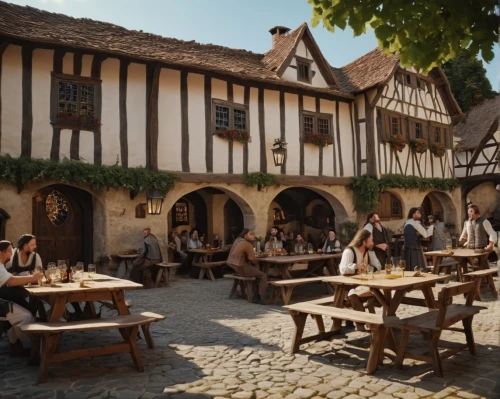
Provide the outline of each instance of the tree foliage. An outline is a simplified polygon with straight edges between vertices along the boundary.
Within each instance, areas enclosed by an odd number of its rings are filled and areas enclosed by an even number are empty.
[[[443,69],[450,83],[453,94],[459,105],[464,113],[472,107],[481,103],[486,99],[494,97],[497,93],[493,90],[490,82],[486,75],[486,71],[481,61],[464,53],[444,64]]]
[[[498,41],[498,33],[499,17],[495,14],[496,0],[419,0],[415,1],[401,0],[307,0],[312,6],[313,16],[311,22],[314,27],[322,21],[325,28],[333,32],[336,26],[343,30],[347,25],[352,28],[356,37],[366,32],[368,26],[373,28],[380,47],[388,53],[399,53],[401,62],[404,67],[414,67],[417,71],[428,72],[434,67],[439,66],[462,53],[465,48],[472,58],[480,53],[483,59],[488,62],[494,58],[493,47]]]

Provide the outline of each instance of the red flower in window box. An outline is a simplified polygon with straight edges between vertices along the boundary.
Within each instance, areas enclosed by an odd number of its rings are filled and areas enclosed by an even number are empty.
[[[422,154],[426,152],[428,148],[428,144],[426,140],[421,138],[416,138],[418,139],[412,139],[409,141],[409,145],[412,150],[416,153]]]
[[[389,143],[391,147],[395,149],[399,152],[402,152],[408,142],[406,138],[404,138],[401,134],[397,134],[395,135],[391,135],[389,139]]]
[[[309,143],[317,146],[322,148],[326,146],[334,144],[333,143],[333,137],[330,135],[319,133],[304,132],[304,143]]]
[[[439,143],[434,143],[436,144],[431,144],[429,148],[431,153],[436,157],[442,157],[445,155],[446,151],[446,150],[445,146]]]
[[[225,139],[229,141],[235,141],[245,143],[251,142],[251,137],[247,131],[236,129],[231,129],[224,127],[216,127],[215,135],[220,138]]]

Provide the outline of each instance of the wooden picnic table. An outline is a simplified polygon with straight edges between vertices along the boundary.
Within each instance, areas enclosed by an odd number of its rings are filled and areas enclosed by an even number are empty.
[[[289,255],[278,256],[256,257],[256,260],[264,273],[269,274],[270,267],[272,266],[280,269],[280,274],[283,279],[291,279],[293,278],[290,273],[290,268],[296,263],[307,263],[308,267],[304,274],[299,277],[305,277],[309,276],[319,269],[325,266],[331,276],[337,275],[337,273],[331,261],[335,259],[340,259],[343,255],[340,253],[324,253],[322,254],[310,254],[287,256]],[[312,267],[310,265],[311,262],[319,262]]]
[[[119,315],[129,315],[130,313],[125,303],[124,294],[124,290],[132,290],[144,288],[143,286],[128,280],[119,279],[105,275],[95,274],[93,280],[89,280],[88,273],[83,273],[86,287],[80,288],[80,282],[68,283],[57,283],[55,287],[50,287],[34,285],[26,286],[25,288],[31,297],[44,300],[51,305],[51,311],[47,322],[59,322],[66,311],[66,304],[72,302],[83,302],[92,303],[96,301],[112,301]]]
[[[117,258],[119,261],[119,265],[117,275],[118,276],[122,278],[128,278],[130,274],[130,272],[133,266],[133,261],[140,256],[140,252],[135,254],[112,254],[111,257]],[[124,266],[122,271],[121,265],[123,261]]]
[[[457,269],[457,281],[463,282],[463,274],[467,273],[467,265],[468,259],[472,265],[472,259],[477,258],[479,270],[488,269],[489,267],[487,260],[489,252],[481,253],[477,253],[472,249],[458,248],[452,250],[452,255],[448,252],[438,251],[433,251],[425,252],[424,255],[432,257],[433,267],[432,273],[438,275],[441,263],[443,258],[447,257],[451,257],[458,262]]]
[[[225,262],[212,262],[212,256],[215,254],[224,253],[228,253],[230,249],[230,246],[226,246],[225,248],[211,249],[206,249],[202,248],[198,249],[188,249],[187,252],[194,254],[194,258],[192,264],[193,266],[200,267],[199,279],[203,279],[206,271],[209,277],[213,281],[215,281],[215,278],[212,272],[211,267],[221,266],[227,263]]]

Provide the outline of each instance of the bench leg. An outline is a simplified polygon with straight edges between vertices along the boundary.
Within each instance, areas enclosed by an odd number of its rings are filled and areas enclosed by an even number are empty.
[[[42,356],[40,366],[40,370],[38,380],[38,384],[44,383],[46,381],[48,372],[48,368],[51,363],[51,359],[56,350],[57,344],[60,338],[60,334],[44,334],[42,339],[43,341],[43,345]]]
[[[232,299],[233,297],[236,293],[239,282],[239,280],[234,279],[233,281],[233,285],[231,291],[229,295],[229,299]]]
[[[248,302],[252,302],[254,294],[253,285],[253,281],[245,281],[245,290],[246,298]]]
[[[317,325],[319,334],[323,334],[325,333],[325,329],[323,319],[321,315],[312,315]]]
[[[490,288],[493,296],[496,298],[498,298],[498,293],[495,286],[493,278],[493,277],[491,274],[487,276],[487,281]]]
[[[148,347],[148,348],[153,349],[155,348],[155,345],[150,332],[150,324],[145,324],[141,326],[142,331],[145,337]]]
[[[378,366],[379,362],[380,348],[384,343],[383,339],[385,335],[383,327],[372,328],[372,339],[370,347],[369,357],[367,363],[366,370],[367,374],[373,374],[376,370]]]
[[[401,331],[401,336],[399,346],[394,364],[395,368],[400,369],[402,366],[404,359],[405,352],[410,332],[409,330],[403,329]]]
[[[292,342],[291,349],[291,353],[296,353],[300,348],[300,343],[304,330],[306,320],[308,315],[306,313],[302,313],[289,310],[295,325],[295,330]]]
[[[155,288],[158,288],[160,286],[161,280],[163,273],[163,268],[160,268],[158,272],[155,284]]]
[[[136,338],[138,331],[139,326],[134,326],[134,327],[123,329],[128,337],[128,341],[130,348],[130,352],[135,365],[139,372],[140,371],[144,371],[144,368],[137,345]]]
[[[247,299],[246,291],[245,286],[245,285],[244,281],[241,281],[240,279],[239,284],[241,295],[241,296],[243,299]]]
[[[200,267],[199,278],[201,280],[203,280],[205,273],[205,269],[202,267]]]
[[[467,343],[469,351],[472,354],[470,355],[477,356],[476,347],[473,334],[472,325],[473,315],[462,320],[463,325]]]
[[[440,336],[441,332],[434,332],[431,334],[430,345],[430,349],[432,358],[432,362],[435,376],[443,378],[442,377],[444,376],[442,366],[441,360],[438,347],[438,343]]]
[[[294,287],[287,287],[281,286],[280,289],[281,294],[284,305],[288,305],[290,301],[291,297]]]

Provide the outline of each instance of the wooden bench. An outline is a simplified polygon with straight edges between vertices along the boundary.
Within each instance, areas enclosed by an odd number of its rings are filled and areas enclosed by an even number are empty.
[[[486,308],[472,305],[477,282],[469,282],[455,285],[451,287],[443,287],[438,296],[438,308],[416,316],[401,319],[396,316],[385,317],[384,321],[388,327],[401,329],[401,338],[395,362],[396,367],[401,368],[403,361],[405,357],[433,364],[435,376],[443,377],[442,360],[453,355],[467,347],[472,355],[476,355],[476,351],[472,328],[473,315]],[[409,336],[411,331],[423,333],[428,341],[431,355],[405,352]],[[459,345],[439,340],[443,329],[447,329],[465,334],[467,344]],[[453,297],[462,294],[467,294],[466,305],[451,304]],[[463,322],[463,329],[450,327],[459,321]],[[448,350],[440,353],[438,345]]]
[[[498,273],[498,268],[492,268],[488,269],[480,270],[468,273],[463,275],[466,281],[470,281],[479,282],[476,286],[476,293],[475,299],[481,301],[482,301],[480,290],[481,286],[481,281],[486,277],[487,282],[494,297],[498,299],[498,293],[494,284],[493,275]]]
[[[163,315],[147,312],[139,314],[119,316],[103,319],[69,322],[45,323],[33,323],[22,326],[22,330],[29,333],[41,335],[44,342],[38,383],[46,382],[49,365],[79,358],[100,356],[110,354],[128,352],[130,353],[135,365],[140,372],[144,371],[143,365],[136,342],[136,338],[139,327],[141,327],[146,339],[149,348],[154,348],[154,343],[149,330],[150,323],[165,319]],[[110,329],[118,329],[123,337],[123,342],[103,347],[96,347],[56,353],[56,349],[62,332],[106,330]]]
[[[373,374],[377,368],[378,364],[382,362],[385,339],[387,331],[383,321],[383,317],[380,315],[350,309],[325,306],[308,302],[304,302],[286,306],[295,324],[295,331],[291,346],[291,352],[296,353],[302,344],[314,341],[327,339],[336,334],[336,331],[325,332],[325,329],[322,317],[324,316],[365,324],[369,327],[371,334],[371,345],[366,370],[367,374]],[[304,330],[306,319],[309,314],[314,318],[318,328],[318,334],[306,337],[302,337]],[[326,297],[316,301],[317,302],[322,301],[326,302]]]
[[[453,258],[443,258],[447,260],[443,260],[439,265],[438,272],[438,274],[441,273],[441,269],[445,269],[444,272],[446,274],[451,274],[451,270],[453,266],[458,267],[458,261]],[[433,272],[433,265],[429,266],[426,266],[426,270],[429,272]],[[427,256],[426,258],[432,258],[431,256]]]
[[[234,280],[233,285],[231,291],[229,295],[229,299],[231,299],[236,295],[238,284],[240,287],[241,293],[243,298],[246,298],[251,303],[253,296],[253,284],[256,279],[253,277],[248,277],[236,274],[227,274],[222,277]]]
[[[162,277],[164,277],[165,288],[166,287],[167,287],[169,283],[169,278],[171,273],[170,269],[173,269],[174,271],[178,268],[182,266],[182,263],[162,262],[158,264],[155,265],[159,267],[159,268],[155,284],[155,288],[159,287],[161,283]]]
[[[269,281],[268,284],[279,289],[283,301],[285,305],[288,305],[290,301],[292,293],[295,287],[314,283],[321,282],[325,277],[313,277],[311,278],[303,278]],[[275,301],[277,297],[275,294],[275,290],[273,289],[271,300],[271,303]],[[328,294],[332,292],[328,291],[331,287],[328,283],[324,283]]]
[[[214,267],[218,267],[226,265],[227,261],[219,261],[215,262],[208,262],[196,263],[192,263],[192,265],[200,268],[199,278],[201,281],[204,277],[206,272],[211,280],[215,283],[215,278],[211,269]]]

